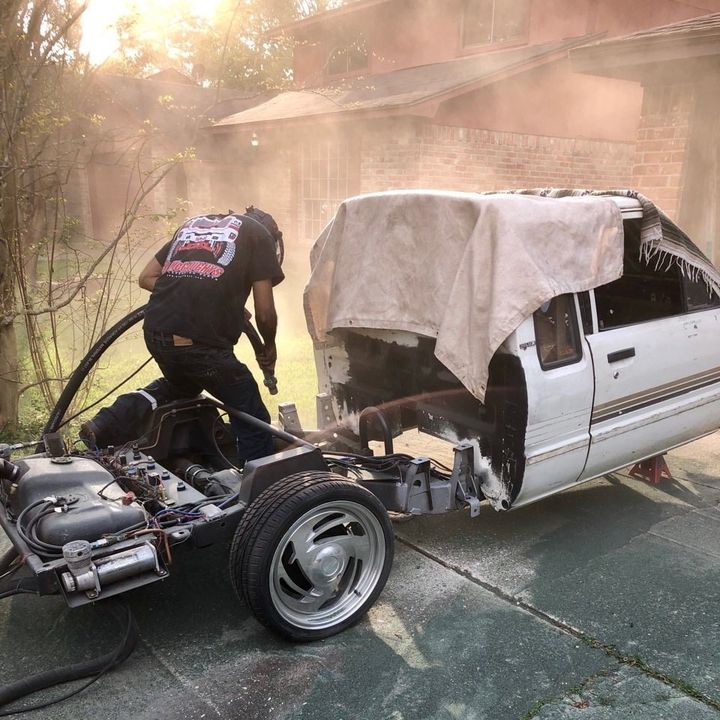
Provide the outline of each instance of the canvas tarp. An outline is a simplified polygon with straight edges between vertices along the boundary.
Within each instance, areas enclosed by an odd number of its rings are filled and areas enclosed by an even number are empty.
[[[542,304],[559,294],[587,290],[619,278],[623,265],[623,236],[621,211],[612,200],[600,197],[553,198],[505,194],[483,196],[472,193],[427,191],[399,191],[358,196],[344,201],[315,244],[311,258],[312,273],[305,291],[305,309],[309,332],[317,343],[327,341],[327,333],[339,328],[361,328],[402,330],[436,338],[435,354],[477,399],[484,400],[490,360],[503,341]]]
[[[528,190],[509,190],[504,192],[513,194],[532,195],[554,198],[573,197],[625,197],[637,200],[642,209],[641,238],[641,256],[649,262],[655,261],[658,266],[673,262],[677,263],[684,275],[695,280],[703,280],[710,292],[720,296],[720,273],[687,235],[670,220],[649,198],[634,190],[612,190],[564,189],[547,188]]]

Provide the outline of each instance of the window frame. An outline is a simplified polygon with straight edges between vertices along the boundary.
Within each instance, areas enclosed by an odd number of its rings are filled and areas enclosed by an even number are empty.
[[[572,346],[575,351],[575,355],[569,358],[562,358],[548,362],[542,358],[541,349],[540,336],[538,332],[538,318],[537,314],[542,308],[538,308],[533,314],[533,330],[535,338],[536,352],[540,366],[543,371],[548,371],[579,363],[583,357],[583,343],[582,339],[585,335],[581,331],[579,321],[579,317],[578,298],[576,293],[564,293],[552,298],[549,303],[555,302],[560,297],[567,296],[570,300],[569,308],[571,313],[570,324]]]
[[[691,308],[689,307],[688,298],[688,283],[692,280],[685,273],[681,272],[681,286],[683,297],[683,311],[682,315],[689,315],[701,312],[716,310],[720,310],[720,295],[716,292],[711,292],[711,297],[715,297],[715,304],[711,303],[701,307]],[[697,279],[698,283],[704,283],[705,281],[701,273],[699,273]]]
[[[370,53],[365,35],[361,33],[354,37],[342,40],[330,48],[325,65],[325,72],[326,76],[331,78],[340,77],[361,73],[368,70],[370,62]],[[364,64],[358,67],[350,68],[351,53],[355,50],[361,48],[364,50]],[[339,59],[341,53],[344,57],[345,70],[331,71],[331,64],[336,53]]]
[[[688,309],[686,282],[686,278],[681,272],[681,290],[683,298],[683,310],[679,313],[658,318],[637,321],[601,329],[597,308],[595,292],[597,288],[595,288],[590,291],[593,320],[593,327],[592,334],[608,332],[615,330],[626,329],[630,327],[643,325],[652,322],[657,322],[670,319],[676,317],[684,317],[693,315],[701,312],[716,311],[720,311],[720,296],[715,294],[717,304],[692,309]]]
[[[299,143],[297,164],[294,169],[296,190],[298,199],[298,236],[304,243],[312,243],[333,216],[337,208],[345,198],[357,194],[360,190],[360,156],[359,147],[355,138],[338,135],[331,135],[323,138],[310,137]]]
[[[468,6],[475,0],[464,0],[463,5],[462,17],[460,30],[461,34],[460,40],[462,49],[473,50],[479,48],[487,48],[495,46],[510,45],[520,45],[528,42],[529,35],[532,0],[525,0],[527,7],[525,14],[524,25],[523,31],[515,37],[496,40],[496,6],[498,2],[502,2],[502,0],[490,0],[492,7],[490,22],[490,39],[487,41],[474,41],[468,40],[467,25]]]

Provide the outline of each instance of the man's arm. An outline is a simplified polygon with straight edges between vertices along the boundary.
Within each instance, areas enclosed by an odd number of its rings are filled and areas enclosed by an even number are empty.
[[[263,370],[274,371],[277,355],[275,340],[277,328],[277,316],[274,301],[272,280],[268,279],[254,282],[252,287],[257,329],[262,337],[265,345],[265,351],[261,356],[257,356],[258,363]]]
[[[156,282],[162,272],[162,266],[154,256],[141,272],[139,276],[138,281],[140,287],[151,292],[154,288]]]

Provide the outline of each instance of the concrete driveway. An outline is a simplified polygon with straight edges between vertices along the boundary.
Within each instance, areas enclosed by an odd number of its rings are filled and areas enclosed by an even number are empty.
[[[720,444],[717,434],[669,454],[668,463],[676,480],[654,487],[621,474],[587,484],[516,512],[501,515],[486,507],[474,521],[465,514],[397,521],[397,555],[388,586],[366,620],[339,636],[315,644],[293,646],[277,639],[259,625],[233,595],[223,558],[206,550],[187,555],[167,581],[136,590],[127,597],[141,631],[141,644],[127,663],[75,697],[26,717],[76,720],[80,718],[196,719],[207,718],[303,718],[319,720],[459,718],[476,719],[720,718]],[[0,683],[111,649],[122,635],[106,604],[68,611],[58,599],[22,596],[0,602]],[[33,697],[33,703],[58,696],[57,689]]]

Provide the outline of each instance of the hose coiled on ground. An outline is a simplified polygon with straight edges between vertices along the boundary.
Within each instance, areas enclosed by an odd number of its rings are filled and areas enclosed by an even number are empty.
[[[107,672],[127,659],[136,647],[139,637],[137,626],[133,614],[127,605],[118,603],[126,614],[126,629],[122,642],[118,648],[88,661],[79,662],[65,667],[39,673],[0,688],[0,708],[28,695],[56,685],[93,676],[92,680],[80,688],[60,698],[44,703],[27,707],[0,711],[0,717],[42,708],[65,699],[83,690]]]

